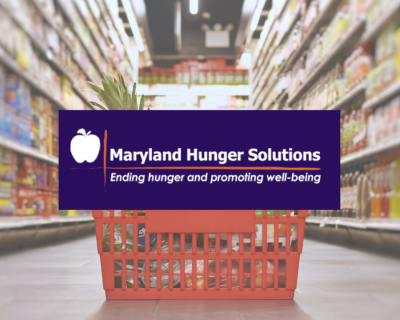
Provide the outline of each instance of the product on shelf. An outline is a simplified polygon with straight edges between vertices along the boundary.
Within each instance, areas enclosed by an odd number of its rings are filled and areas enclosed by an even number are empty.
[[[276,103],[282,106],[281,95],[288,93],[290,98],[302,86],[313,73],[320,63],[334,50],[337,45],[352,29],[359,21],[370,5],[366,1],[358,0],[343,1],[338,7],[337,12],[328,25],[319,28],[313,38],[309,40],[308,48],[303,48],[298,57],[292,64],[290,68],[284,63],[293,55],[324,9],[330,1],[315,1],[302,1],[300,19],[293,27],[283,44],[275,50],[269,49],[273,54],[264,73],[270,74],[274,68],[276,72],[271,74],[268,88],[264,88],[263,77],[256,76],[254,83],[256,87],[254,91],[258,97],[254,101],[258,108],[262,103],[263,109],[268,109],[271,104]],[[371,49],[365,46],[357,45],[351,55],[344,63],[335,61],[331,67],[331,71],[311,87],[303,97],[303,101],[298,101],[293,109],[322,109],[326,108],[352,89],[365,78],[372,66]],[[268,93],[257,94],[260,89]],[[341,64],[341,71],[335,68]]]
[[[345,89],[346,93],[350,91],[362,81],[366,79],[368,73],[372,68],[372,63],[373,59],[370,54],[371,50],[365,46],[357,46],[350,55],[344,62],[344,67],[346,79]]]
[[[9,215],[13,214],[15,209],[16,203],[15,201],[16,197],[16,190],[12,183],[16,177],[18,160],[15,154],[8,150],[0,148],[0,215]]]
[[[22,156],[6,149],[0,148],[0,215],[46,215],[59,214],[58,207],[58,169],[43,162],[38,161],[28,156]]]
[[[374,27],[378,22],[382,20],[384,14],[389,10],[393,10],[392,6],[395,1],[389,0],[378,0],[380,1],[372,0],[364,0],[364,8],[366,11],[366,30],[368,31]]]
[[[351,107],[353,108],[342,111],[341,124],[341,155],[344,156],[350,153],[357,151],[366,147],[373,147],[391,139],[398,138],[400,133],[400,97],[398,96],[389,101],[374,111],[371,109],[363,109],[361,105],[362,103],[362,99]]]
[[[84,90],[90,88],[87,81],[101,82],[103,78],[99,70],[116,75],[122,72],[128,85],[132,84],[133,68],[127,53],[125,33],[118,23],[114,22],[109,10],[105,8],[106,4],[101,1],[101,11],[97,6],[97,1],[16,0],[12,1],[0,0],[0,28],[3,32],[0,38],[0,141],[12,145],[12,149],[23,153],[46,154],[58,157],[58,107],[63,106],[73,110],[83,110],[89,108],[87,100],[99,101],[96,96]],[[48,163],[4,149],[0,148],[0,215],[58,214],[58,168]],[[72,215],[90,212],[79,210],[66,213]]]
[[[366,97],[370,99],[389,86],[400,79],[400,29],[399,25],[393,25],[380,35],[376,41],[375,48],[376,55],[375,59],[376,65],[368,74],[367,78]]]
[[[203,99],[200,99],[200,108],[204,109],[223,108],[235,109],[248,108],[249,104],[249,100],[245,97],[222,96],[207,96]]]
[[[162,68],[154,67],[150,69],[147,68],[139,70],[139,83],[144,84],[230,84],[234,85],[239,84],[248,84],[248,71],[237,69],[233,66],[227,66],[225,60],[221,59],[219,60],[209,60],[206,62],[199,62],[195,60],[191,60],[183,61],[178,64],[175,64],[173,68]]]
[[[380,158],[376,161],[342,170],[340,179],[341,183],[341,188],[340,192],[341,196],[341,210],[322,210],[312,211],[310,214],[320,216],[341,217],[362,219],[387,218],[400,218],[400,154],[396,153],[386,157]]]

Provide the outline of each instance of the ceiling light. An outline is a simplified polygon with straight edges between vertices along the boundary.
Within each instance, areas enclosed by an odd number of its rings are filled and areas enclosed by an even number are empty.
[[[230,23],[231,24],[227,24],[224,29],[224,30],[231,31],[234,29],[234,25]]]
[[[211,18],[211,14],[208,12],[203,12],[202,15],[203,18],[206,19],[210,19]]]
[[[199,1],[200,0],[189,0],[190,2],[190,13],[194,15],[198,13]]]
[[[142,52],[144,51],[144,46],[140,31],[134,14],[133,11],[130,0],[121,0],[123,6],[126,14],[133,34],[139,51]]]
[[[181,13],[181,3],[180,1],[176,1],[175,4],[175,9],[174,26],[175,44],[175,48],[177,51],[181,51],[182,45],[182,35],[181,30],[182,26]]]
[[[253,31],[255,31],[258,25],[259,20],[264,7],[266,2],[266,0],[259,0],[256,8],[251,22],[250,29]]]

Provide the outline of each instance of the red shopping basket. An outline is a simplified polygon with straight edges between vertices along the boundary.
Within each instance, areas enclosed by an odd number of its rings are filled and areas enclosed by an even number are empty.
[[[103,284],[107,299],[293,299],[297,281],[300,254],[302,250],[305,224],[306,211],[258,210],[256,215],[254,210],[193,210],[187,211],[153,210],[142,211],[134,210],[94,210],[97,244],[101,262]]]

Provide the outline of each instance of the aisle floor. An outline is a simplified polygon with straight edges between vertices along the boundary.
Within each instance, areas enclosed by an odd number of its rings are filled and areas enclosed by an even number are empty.
[[[298,288],[293,301],[125,301],[106,301],[102,285],[100,263],[96,248],[95,236],[74,241],[0,256],[0,319],[58,319],[118,319],[188,319],[192,320],[205,319],[253,320],[260,319],[386,319],[398,319],[400,312],[400,260],[394,259],[318,242],[306,240],[301,258]]]

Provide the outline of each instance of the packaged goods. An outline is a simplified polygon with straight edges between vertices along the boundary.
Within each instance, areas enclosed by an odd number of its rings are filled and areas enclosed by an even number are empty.
[[[20,78],[12,74],[7,74],[6,81],[6,103],[10,106],[14,108],[18,111],[21,111],[23,107],[25,94],[24,93],[25,88],[23,87],[25,86],[24,81]]]
[[[362,219],[373,218],[391,218],[400,217],[400,202],[399,183],[400,179],[399,168],[399,152],[392,155],[380,158],[375,162],[368,163],[363,165],[358,165],[342,171],[341,176],[341,210],[329,212],[329,215],[333,216]]]
[[[376,57],[375,62],[375,67],[369,71],[367,78],[366,97],[369,99],[373,97],[400,78],[400,44],[400,29],[398,24],[391,26],[378,37],[375,46]]]
[[[227,277],[228,273],[228,265],[227,260],[219,260],[219,270],[220,274],[216,276],[215,260],[208,260],[208,288],[215,288],[215,277],[220,276],[220,288],[228,288],[228,282]],[[197,276],[196,287],[199,289],[204,288],[204,260],[196,260],[196,270]],[[232,260],[231,273],[232,271],[232,288],[239,288],[239,265],[238,260]],[[244,271],[245,275],[243,281],[243,288],[250,288],[250,263],[246,260],[244,264]],[[192,260],[185,260],[185,274],[191,274],[193,270]],[[193,276],[185,275],[185,288],[192,288],[193,284]],[[169,264],[168,260],[162,260],[161,265],[162,273],[169,273]],[[180,274],[180,265],[179,260],[173,260],[173,274]],[[257,260],[255,264],[255,274],[262,274],[262,264],[261,260]],[[168,276],[161,276],[161,288],[169,288]],[[150,263],[150,273],[157,273],[157,261],[153,259]],[[267,273],[273,274],[274,270],[273,261],[267,260]],[[255,277],[255,284],[256,288],[262,288],[262,276],[259,275]],[[161,242],[162,252],[168,252],[169,248],[168,244],[164,238]],[[180,287],[180,276],[173,276],[173,287]],[[273,276],[267,276],[267,287],[271,289],[274,285]],[[157,288],[157,281],[156,277],[150,277],[150,288]],[[144,288],[145,277],[140,275],[138,278],[139,281],[138,288]],[[139,274],[144,273],[145,267],[145,263],[143,262],[138,264]],[[185,244],[185,252],[192,252],[192,248],[191,244]],[[280,263],[279,268],[279,272],[285,273],[286,269],[284,264]],[[127,273],[133,273],[133,265],[127,264]],[[179,249],[179,240],[175,237],[173,247]],[[120,274],[121,266],[118,261],[115,266],[116,272]],[[128,282],[127,278],[127,288],[133,288],[133,278]],[[150,252],[157,252],[157,247],[152,247]],[[202,253],[203,249],[198,247],[197,252]],[[227,252],[225,247],[221,252]],[[238,248],[232,250],[237,253]]]
[[[400,158],[390,163],[389,173],[388,174],[389,186],[391,191],[387,192],[389,195],[389,218],[400,218]]]
[[[227,84],[231,85],[248,83],[247,74],[248,74],[247,70],[236,70],[235,67],[226,65],[225,60],[209,60],[206,62],[202,62],[187,60],[173,66],[173,68],[166,68],[154,67],[150,69],[148,68],[143,68],[139,70],[139,83],[146,84],[164,84],[168,83],[181,84],[206,84],[210,85],[215,84]]]

